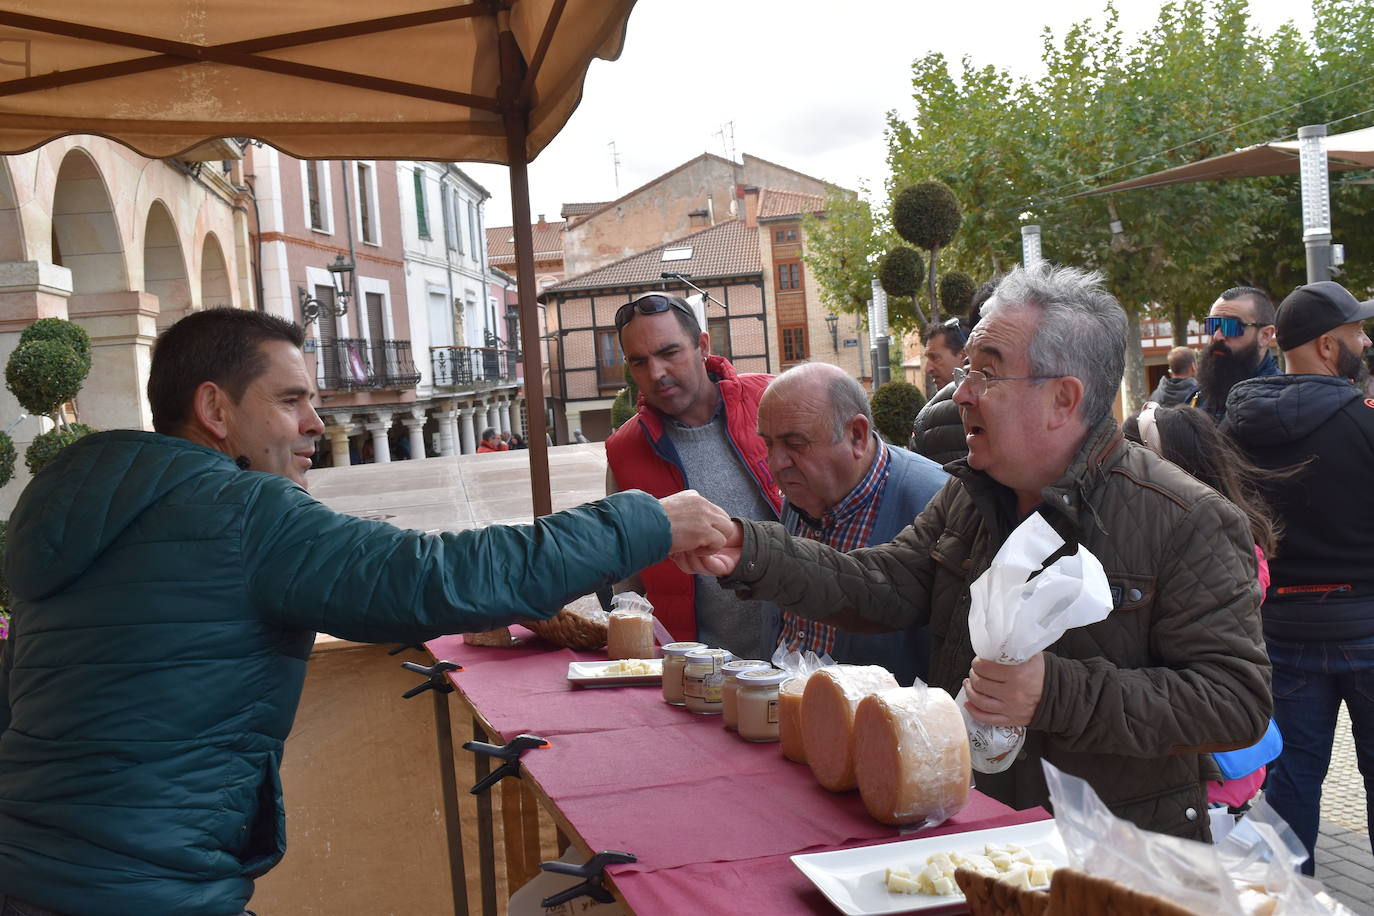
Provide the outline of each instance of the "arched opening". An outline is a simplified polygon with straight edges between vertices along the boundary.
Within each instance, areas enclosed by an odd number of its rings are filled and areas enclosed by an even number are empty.
[[[52,262],[66,267],[72,272],[74,295],[123,291],[129,288],[123,248],[108,189],[93,160],[84,151],[72,150],[63,158],[55,186],[52,213]]]
[[[208,233],[205,238],[202,248],[201,267],[201,303],[203,308],[228,307],[233,306],[229,274],[219,241],[213,233]]]
[[[191,306],[191,296],[185,261],[175,225],[165,205],[160,201],[154,201],[149,208],[144,235],[144,289],[159,299],[158,329],[166,327],[185,314]]]
[[[19,217],[18,204],[7,162],[0,157],[0,262],[30,260],[26,255],[22,224]]]

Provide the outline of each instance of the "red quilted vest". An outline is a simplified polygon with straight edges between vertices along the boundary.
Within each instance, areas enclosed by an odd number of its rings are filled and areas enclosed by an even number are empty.
[[[637,414],[614,432],[605,444],[610,469],[620,490],[640,489],[660,498],[684,489],[684,473],[680,466],[666,458],[663,448],[663,416],[646,403],[641,393]],[[713,355],[706,358],[707,371],[718,380],[717,387],[722,399],[728,434],[764,496],[776,513],[781,511],[782,497],[767,468],[767,451],[757,433],[756,420],[758,403],[772,376],[758,373],[739,374],[725,358]],[[668,559],[641,571],[641,580],[657,617],[677,640],[696,640],[694,581]]]

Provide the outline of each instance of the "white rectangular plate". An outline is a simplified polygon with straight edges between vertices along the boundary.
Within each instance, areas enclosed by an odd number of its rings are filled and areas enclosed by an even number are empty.
[[[618,663],[613,661],[569,662],[567,679],[574,685],[585,687],[610,687],[615,686],[660,684],[662,680],[662,659],[649,659],[655,669],[654,673],[646,675],[603,675],[604,670]]]
[[[949,907],[962,901],[962,894],[937,896],[890,893],[886,888],[885,873],[888,867],[917,867],[936,852],[982,853],[986,843],[1013,844],[1025,847],[1037,858],[1050,860],[1057,866],[1068,865],[1067,853],[1054,820],[1048,819],[1025,824],[890,843],[859,848],[793,856],[791,860],[841,912],[850,916],[867,916],[924,911]]]

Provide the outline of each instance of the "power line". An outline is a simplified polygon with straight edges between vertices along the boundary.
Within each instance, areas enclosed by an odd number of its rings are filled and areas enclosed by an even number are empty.
[[[1146,155],[1127,163],[1110,167],[1093,175],[1072,179],[1049,190],[1046,194],[1053,195],[1068,187],[1093,182],[1107,175],[1169,154],[1212,138],[1234,132],[1251,124],[1276,116],[1296,107],[1319,100],[1333,94],[1362,85],[1374,79],[1372,75],[1308,98],[1295,101],[1270,112],[1176,145],[1167,149]],[[1076,195],[1070,194],[1044,200],[1032,201],[1015,209],[1019,211],[1040,206],[1049,206],[1071,198]],[[1328,122],[1328,126],[1373,112],[1372,108]],[[1296,138],[1296,131],[1276,139],[1283,140]],[[1011,212],[1011,207],[998,212]]]

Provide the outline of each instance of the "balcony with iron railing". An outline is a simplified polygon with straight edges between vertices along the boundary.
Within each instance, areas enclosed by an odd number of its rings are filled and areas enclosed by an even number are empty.
[[[430,347],[434,386],[439,387],[467,388],[476,389],[517,383],[519,379],[519,350],[493,347]]]
[[[419,383],[420,375],[414,365],[410,340],[369,340],[361,338],[337,338],[331,341],[321,341],[319,353],[323,379],[320,387],[325,390],[347,391],[360,390],[399,390],[413,388]]]

